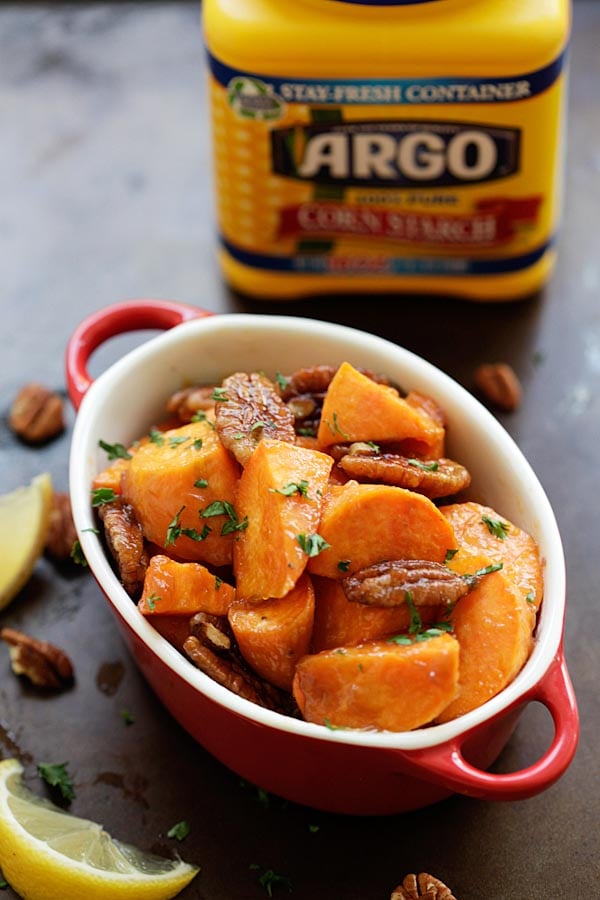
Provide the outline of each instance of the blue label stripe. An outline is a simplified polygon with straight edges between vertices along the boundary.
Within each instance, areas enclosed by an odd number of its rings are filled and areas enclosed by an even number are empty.
[[[521,271],[528,268],[540,260],[555,241],[551,239],[527,254],[500,258],[435,257],[389,257],[387,270],[376,272],[357,271],[353,274],[367,274],[371,277],[401,274],[412,275],[441,275],[450,276],[503,274]],[[310,254],[287,257],[254,253],[241,249],[222,236],[220,240],[224,249],[237,261],[248,266],[271,271],[329,275],[347,274],[352,270],[345,269],[344,272],[330,271],[328,267],[329,255]]]
[[[566,55],[566,51],[545,67],[525,74],[499,78],[465,77],[448,78],[396,79],[346,79],[284,78],[233,69],[208,52],[208,60],[211,73],[220,85],[227,86],[232,79],[242,77],[255,78],[265,82],[283,100],[289,102],[315,103],[319,105],[410,105],[459,103],[463,104],[517,102],[528,99],[545,91],[557,80],[563,68]]]

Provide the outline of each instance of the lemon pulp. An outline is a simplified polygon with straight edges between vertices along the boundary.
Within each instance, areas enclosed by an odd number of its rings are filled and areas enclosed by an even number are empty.
[[[6,607],[22,588],[30,577],[36,562],[44,547],[48,531],[53,492],[51,477],[47,472],[33,478],[30,483],[0,497],[0,609]]]
[[[113,900],[168,900],[180,892],[198,872],[198,868],[179,860],[168,860],[113,839],[98,823],[73,816],[33,793],[21,783],[22,765],[16,760],[0,761],[0,867],[7,881],[26,900],[105,900],[109,897]]]

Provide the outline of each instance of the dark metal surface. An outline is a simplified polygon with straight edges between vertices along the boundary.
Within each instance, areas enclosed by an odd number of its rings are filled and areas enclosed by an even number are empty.
[[[600,862],[597,837],[600,765],[597,748],[600,725],[600,619],[595,610],[598,591],[600,396],[600,3],[577,2],[574,9],[565,212],[557,273],[544,295],[513,305],[481,305],[427,298],[331,299],[281,305],[252,302],[230,294],[221,282],[214,255],[208,127],[198,5],[194,4],[0,5],[0,326],[1,354],[0,492],[9,491],[43,470],[51,471],[57,489],[66,489],[70,431],[40,450],[23,446],[9,431],[5,419],[11,399],[23,382],[37,380],[64,390],[63,353],[69,334],[84,315],[116,300],[139,296],[172,297],[220,312],[292,313],[335,320],[381,334],[420,353],[470,388],[473,369],[479,362],[501,359],[512,363],[524,383],[522,408],[501,418],[536,469],[555,508],[565,544],[569,587],[565,648],[583,719],[577,758],[561,781],[542,795],[522,803],[494,804],[456,797],[421,812],[380,819],[343,818],[289,805],[245,785],[190,740],[158,704],[127,656],[101,593],[87,573],[41,559],[29,584],[0,620],[65,647],[76,665],[76,682],[68,692],[45,698],[11,675],[7,652],[0,647],[0,757],[18,756],[26,766],[28,782],[42,793],[34,764],[68,760],[77,790],[72,812],[101,821],[114,835],[145,848],[179,853],[202,867],[201,874],[181,896],[193,900],[252,900],[268,896],[252,864],[289,876],[297,900],[385,900],[406,872],[430,871],[451,886],[460,900],[599,896]],[[551,738],[550,716],[538,707],[529,707],[495,769],[512,771],[536,760]],[[96,373],[144,336],[117,338],[95,356]],[[168,829],[183,818],[191,822],[192,832],[182,845],[165,837]],[[136,718],[128,727],[120,715],[125,708]],[[275,885],[274,896],[287,896],[286,889]]]

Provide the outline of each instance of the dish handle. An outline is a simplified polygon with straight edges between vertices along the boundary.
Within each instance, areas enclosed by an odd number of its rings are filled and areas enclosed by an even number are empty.
[[[506,774],[496,774],[481,770],[467,761],[462,752],[462,747],[466,740],[478,730],[492,724],[492,719],[444,744],[420,750],[401,752],[408,768],[428,781],[435,781],[450,790],[469,796],[489,800],[516,800],[531,797],[550,787],[565,771],[575,755],[579,732],[579,720],[575,696],[561,647],[544,676],[532,689],[519,700],[519,705],[529,701],[538,701],[544,704],[552,716],[555,732],[551,745],[546,752],[536,763],[519,771]]]
[[[84,319],[75,330],[67,344],[66,357],[66,378],[69,395],[76,411],[93,381],[88,372],[87,363],[93,352],[105,341],[122,333],[145,329],[158,329],[167,330],[189,320],[214,315],[209,311],[174,301],[147,299],[135,299],[114,304],[96,311]]]

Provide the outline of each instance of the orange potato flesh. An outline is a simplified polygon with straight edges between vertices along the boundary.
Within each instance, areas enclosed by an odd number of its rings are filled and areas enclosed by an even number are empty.
[[[234,571],[239,599],[258,600],[282,597],[289,593],[306,567],[308,558],[297,539],[298,535],[310,535],[317,532],[323,498],[333,462],[332,458],[320,452],[277,440],[262,439],[242,473],[236,500],[236,507],[240,516],[248,516],[248,527],[239,536],[234,548]],[[279,492],[287,486],[307,482],[307,496],[296,491],[288,496]]]
[[[340,582],[332,579],[316,577],[313,580],[315,591],[315,614],[312,641],[312,651],[316,653],[323,650],[354,645],[408,632],[410,623],[410,609],[404,604],[396,608],[380,608],[349,601],[346,596]],[[437,607],[423,607],[419,611],[424,627],[443,617]]]
[[[137,606],[144,615],[156,618],[166,615],[177,615],[189,618],[199,611],[219,616],[226,615],[231,604],[235,598],[235,589],[217,577],[201,564],[191,562],[181,563],[163,555],[155,555],[151,559],[147,568],[142,596]]]
[[[92,489],[111,489],[116,495],[121,495],[122,491],[122,481],[124,473],[128,469],[130,460],[121,458],[118,458],[103,470],[95,475],[92,482]]]
[[[399,487],[365,484],[350,481],[342,486],[330,486],[326,496],[318,532],[331,547],[309,560],[308,569],[312,574],[337,579],[377,562],[395,559],[424,559],[443,563],[448,549],[455,548],[456,544],[452,527],[430,499]]]
[[[410,439],[422,445],[423,454],[428,455],[432,447],[438,447],[444,429],[429,416],[400,397],[395,389],[376,383],[345,361],[338,369],[330,384],[325,397],[317,437],[320,448],[325,449],[332,444],[341,442],[370,441],[399,441]]]
[[[431,722],[455,697],[458,679],[459,648],[456,640],[447,633],[430,639],[405,645],[381,641],[366,643],[355,647],[339,648],[304,657],[298,664],[294,680],[293,693],[304,718],[308,721],[334,727],[371,728],[393,731],[411,730]]]
[[[215,431],[206,420],[163,432],[158,443],[150,441],[139,447],[123,474],[123,495],[132,505],[142,526],[146,539],[158,545],[179,559],[206,562],[218,567],[231,563],[235,531],[221,536],[221,529],[229,518],[224,515],[201,519],[200,512],[217,500],[233,504],[239,473],[239,466],[221,444]],[[205,540],[196,540],[181,533],[172,545],[167,542],[167,533],[170,525],[181,509],[178,526],[201,533],[206,524],[211,530]]]
[[[313,624],[315,599],[310,577],[303,573],[295,586],[286,596],[263,601],[259,603],[237,602],[230,607],[228,617],[241,653],[250,666],[262,677],[278,687],[291,692],[296,664],[300,658],[309,652]]]
[[[440,511],[452,525],[460,549],[452,563],[458,564],[461,558],[471,555],[481,555],[488,558],[489,563],[503,563],[503,571],[516,591],[524,598],[529,598],[528,602],[533,611],[537,612],[543,598],[543,574],[537,545],[534,539],[528,534],[490,508],[473,502],[441,506]],[[482,519],[484,515],[493,520],[498,520],[508,525],[504,539],[495,536]]]
[[[460,649],[460,674],[458,695],[437,717],[437,722],[446,722],[479,706],[494,696],[511,682],[521,669],[531,652],[532,640],[532,613],[527,602],[514,590],[508,577],[501,570],[485,576],[477,587],[459,600],[451,616],[453,627]]]

